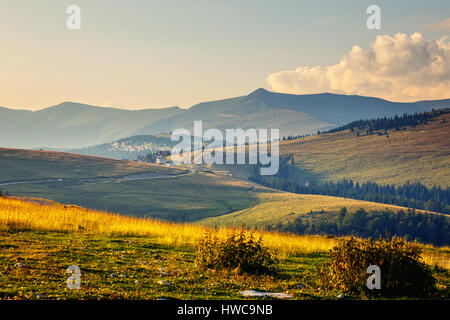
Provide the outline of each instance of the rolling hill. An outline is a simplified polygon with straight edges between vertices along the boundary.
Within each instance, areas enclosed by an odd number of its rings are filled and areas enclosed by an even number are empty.
[[[250,207],[255,200],[254,193],[248,193],[253,184],[218,174],[196,171],[191,169],[173,168],[157,165],[58,152],[15,149],[0,149],[0,188],[3,193],[19,196],[43,197],[66,204],[76,204],[91,208],[137,216],[157,217],[162,219],[180,221],[194,221],[207,217],[219,215]],[[13,182],[26,182],[30,183],[15,183]]]
[[[310,212],[325,213],[338,213],[341,208],[345,207],[349,213],[353,213],[362,208],[367,211],[380,211],[389,210],[393,212],[407,211],[407,208],[398,206],[345,198],[328,196],[303,194],[283,193],[259,193],[257,196],[259,200],[257,204],[249,208],[224,215],[205,219],[201,221],[201,224],[212,227],[215,226],[225,226],[229,227],[234,226],[244,225],[249,228],[263,228],[270,225],[285,224],[293,221],[297,218],[309,214]],[[417,210],[417,212],[426,212],[423,210]]]
[[[450,105],[449,100],[429,101],[414,103],[398,103],[370,97],[352,96],[324,93],[325,94],[298,95],[275,93],[263,89],[259,89],[247,95],[223,100],[199,103],[188,109],[182,109],[175,107],[161,109],[127,110],[99,107],[70,102],[64,103],[37,111],[16,110],[0,108],[0,145],[6,147],[35,148],[58,148],[69,149],[85,147],[109,142],[126,137],[137,135],[153,135],[181,128],[191,129],[195,120],[203,120],[204,128],[279,128],[281,136],[314,133],[320,130],[326,130],[362,118],[372,118],[425,111]]]
[[[169,221],[188,222],[193,222],[209,217],[221,215],[240,210],[250,207],[257,202],[256,193],[248,192],[251,188],[251,183],[233,180],[223,176],[200,172],[194,174],[175,176],[173,178],[136,180],[84,181],[77,182],[71,181],[67,182],[63,181],[37,184],[23,184],[0,186],[3,191],[15,196],[42,197],[66,204],[73,204],[83,206],[88,208],[118,213],[131,216],[156,218]]]
[[[363,201],[351,200],[336,197],[297,195],[286,196],[286,193],[260,186],[254,183],[232,177],[213,169],[198,167],[190,172],[185,169],[171,168],[149,164],[56,152],[13,149],[0,149],[0,188],[4,192],[17,196],[42,197],[66,204],[74,204],[91,208],[135,216],[156,217],[162,219],[176,221],[201,221],[206,218],[223,216],[227,221],[235,215],[245,217],[251,212],[249,219],[258,222],[257,216],[264,217],[262,222],[272,223],[274,218],[291,220],[297,216],[292,213],[300,214],[321,208],[337,211],[345,204],[351,212],[359,208],[383,210],[392,206]],[[26,183],[1,185],[6,182],[39,180],[35,183]],[[144,174],[146,179],[126,179],[134,175]],[[273,208],[267,211],[267,204]],[[236,221],[238,225],[245,221]]]
[[[408,182],[419,182],[429,187],[436,185],[446,188],[450,186],[450,113],[446,112],[428,122],[414,127],[407,127],[400,130],[388,130],[380,134],[366,135],[363,129],[358,137],[358,132],[349,130],[297,139],[282,141],[280,145],[280,155],[291,156],[294,163],[291,167],[290,178],[305,181],[316,178],[325,181],[329,180],[336,181],[345,178],[360,182],[372,181],[382,184],[393,184],[400,185]]]
[[[0,184],[18,181],[25,181],[51,179],[81,179],[94,178],[117,177],[134,174],[152,173],[156,174],[173,175],[184,173],[184,170],[159,166],[131,161],[122,161],[105,158],[81,155],[59,152],[18,149],[0,148]]]
[[[93,209],[104,210],[130,216],[158,218],[164,220],[184,222],[197,222],[201,224],[235,226],[243,224],[249,227],[265,227],[293,222],[297,218],[311,212],[325,212],[329,214],[336,214],[345,206],[350,214],[361,208],[367,211],[382,211],[388,209],[393,212],[403,211],[407,212],[407,208],[379,203],[318,195],[298,195],[267,188],[251,182],[231,177],[224,172],[200,166],[189,170],[125,161],[55,152],[11,149],[0,149],[0,189],[8,195],[46,198],[68,205],[78,205]],[[33,183],[3,184],[1,182],[25,181],[35,180]],[[140,175],[145,175],[145,179],[126,178]]]

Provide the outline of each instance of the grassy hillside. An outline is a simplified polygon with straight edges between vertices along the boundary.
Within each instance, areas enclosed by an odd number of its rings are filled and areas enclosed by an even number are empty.
[[[258,232],[256,236],[262,235],[264,243],[281,260],[279,274],[270,276],[259,276],[243,275],[227,271],[200,270],[194,266],[195,246],[205,233],[206,228],[187,224],[176,224],[114,215],[73,206],[67,206],[41,199],[30,199],[22,200],[2,197],[0,203],[0,299],[159,299],[239,299],[238,291],[250,289],[289,293],[296,299],[325,299],[335,297],[325,295],[317,288],[315,267],[329,260],[328,250],[337,243],[335,238],[297,236],[263,232]],[[450,258],[450,249],[422,246],[424,260],[427,264],[440,266],[433,269],[434,275],[438,280],[439,298],[448,298]],[[67,277],[66,268],[71,265],[78,265],[81,271],[81,290],[68,290],[66,286]],[[220,229],[219,237],[229,234],[229,229]],[[303,288],[298,287],[302,282]]]
[[[366,210],[392,208],[392,206],[370,202],[323,196],[299,195],[284,193],[258,186],[252,183],[224,175],[200,171],[194,174],[175,176],[183,170],[138,163],[75,155],[42,151],[32,151],[8,149],[2,152],[6,165],[0,171],[0,176],[7,177],[2,181],[24,180],[46,178],[76,178],[102,176],[111,176],[139,171],[172,174],[172,179],[92,181],[64,181],[29,184],[6,185],[0,188],[12,195],[34,197],[42,197],[66,204],[74,204],[93,209],[104,210],[134,216],[159,218],[174,221],[198,221],[214,217],[213,223],[238,226],[243,223],[249,226],[260,226],[274,223],[291,221],[301,214],[322,210],[336,212],[345,206],[352,211],[361,208]]]
[[[19,181],[25,181],[47,179],[75,179],[122,176],[135,173],[150,172],[164,174],[178,174],[184,172],[183,170],[129,161],[123,161],[59,152],[31,150],[0,148],[0,183]]]
[[[251,183],[236,180],[216,175],[201,172],[197,174],[182,176],[171,179],[139,180],[133,181],[83,182],[63,182],[45,183],[36,185],[26,184],[5,186],[2,190],[8,190],[9,194],[22,196],[43,197],[67,204],[75,204],[84,206],[89,208],[98,209],[138,216],[149,216],[178,221],[195,221],[202,218],[224,214],[248,208],[257,201],[254,193],[248,192],[251,188]]]
[[[366,135],[362,132],[360,136],[350,130],[334,133],[317,135],[305,138],[280,142],[280,155],[293,155],[295,169],[291,174],[292,179],[299,178],[308,179],[314,177],[324,180],[339,180],[345,178],[361,182],[371,181],[383,184],[403,184],[408,181],[415,182],[420,182],[428,186],[439,185],[443,187],[450,187],[450,143],[450,113],[438,117],[424,125],[409,128],[400,131],[388,130],[388,135]]]
[[[73,204],[95,209],[135,216],[160,218],[172,221],[202,221],[202,223],[239,226],[243,223],[251,227],[291,221],[300,215],[313,211],[338,212],[344,205],[351,212],[363,207],[366,211],[390,209],[396,211],[398,207],[370,202],[323,196],[289,194],[256,185],[240,179],[247,167],[242,165],[242,172],[231,177],[214,170],[205,172],[201,171],[186,174],[186,170],[132,162],[54,152],[11,149],[0,149],[0,182],[48,179],[76,179],[102,177],[121,176],[133,173],[150,172],[163,177],[159,179],[139,180],[81,181],[57,181],[28,184],[4,185],[1,190],[15,196],[42,197],[66,204]]]
[[[391,205],[345,198],[317,195],[309,195],[286,193],[257,193],[258,203],[250,208],[234,212],[229,214],[202,220],[201,223],[207,226],[238,226],[243,224],[247,227],[252,228],[259,228],[280,223],[284,224],[293,221],[299,216],[303,216],[311,212],[316,212],[337,213],[343,207],[347,208],[348,212],[352,213],[363,207],[367,211],[372,211],[376,210],[380,211],[388,209],[393,212],[403,211],[407,211],[407,208]],[[423,212],[421,209],[416,211]]]
[[[248,208],[257,202],[255,195],[259,188],[254,189],[250,183],[215,174],[204,172],[186,175],[187,170],[148,164],[57,152],[11,149],[0,149],[0,183],[53,179],[51,182],[5,185],[0,187],[3,193],[20,196],[43,197],[66,204],[76,204],[91,208],[138,216],[149,216],[178,221],[194,221],[204,218],[228,213]],[[165,177],[161,179],[141,180],[82,181],[54,181],[60,179],[73,179],[77,180],[101,177],[120,177],[134,173],[149,173]]]

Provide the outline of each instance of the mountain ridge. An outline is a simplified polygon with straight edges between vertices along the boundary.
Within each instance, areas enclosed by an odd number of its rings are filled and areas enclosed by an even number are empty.
[[[53,148],[79,148],[109,142],[133,135],[152,135],[169,132],[179,128],[192,129],[194,120],[202,120],[204,129],[213,128],[224,130],[228,128],[280,128],[280,136],[309,134],[329,129],[356,120],[398,115],[425,111],[450,106],[450,99],[410,102],[393,102],[377,98],[354,95],[350,96],[330,93],[299,95],[272,92],[262,88],[258,88],[247,95],[212,101],[201,102],[187,109],[182,109],[176,106],[166,108],[133,110],[97,106],[67,101],[40,110],[32,111],[0,108],[0,146],[9,147],[34,148],[42,147]]]
[[[450,98],[444,99],[436,99],[420,100],[409,102],[401,102],[393,101],[377,97],[358,95],[354,95],[340,94],[328,92],[308,94],[298,94],[284,93],[272,91],[262,88],[258,88],[246,95],[229,98],[199,102],[187,108],[182,108],[178,106],[174,106],[155,108],[131,109],[125,109],[121,108],[100,106],[73,101],[64,101],[55,105],[36,110],[29,110],[25,109],[0,106],[0,110],[21,111],[34,113],[50,109],[69,106],[71,107],[75,106],[89,107],[97,109],[124,111],[136,111],[159,110],[175,109],[186,110],[205,104],[237,99],[245,97],[256,97],[265,94],[269,94],[299,97],[297,96],[308,97],[330,96],[337,97],[349,97],[369,99],[391,103],[400,104],[420,104],[427,103],[425,104],[434,103],[450,103]]]

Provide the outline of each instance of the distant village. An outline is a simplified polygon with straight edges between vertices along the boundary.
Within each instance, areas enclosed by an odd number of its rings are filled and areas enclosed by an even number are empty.
[[[169,167],[173,167],[175,166],[171,160],[169,158],[171,154],[170,150],[160,150],[160,151],[148,153],[147,155],[138,155],[135,161],[140,162],[153,163],[163,165],[165,165]]]

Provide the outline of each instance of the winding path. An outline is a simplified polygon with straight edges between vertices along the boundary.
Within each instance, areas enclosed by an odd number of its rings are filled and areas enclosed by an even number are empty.
[[[51,183],[60,182],[94,182],[117,181],[145,180],[162,179],[171,179],[180,177],[194,174],[195,173],[192,169],[188,169],[188,172],[174,175],[162,175],[149,172],[143,173],[130,174],[125,176],[119,177],[90,178],[78,179],[61,179],[63,178],[55,179],[29,180],[30,181],[18,181],[12,182],[0,183],[0,186],[23,184]]]

